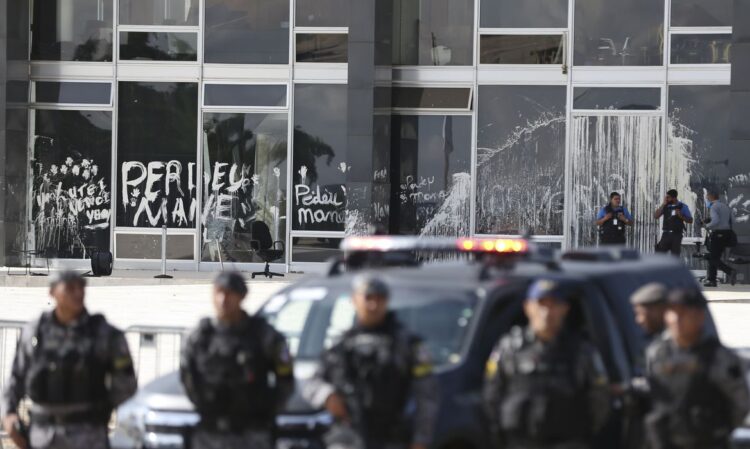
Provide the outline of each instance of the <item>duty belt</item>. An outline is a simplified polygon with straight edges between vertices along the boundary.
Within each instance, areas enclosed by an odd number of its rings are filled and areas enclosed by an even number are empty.
[[[45,405],[36,403],[32,403],[30,407],[31,422],[35,424],[48,425],[57,425],[80,424],[89,423],[94,424],[105,423],[110,417],[104,415],[96,405],[88,403],[59,405]]]
[[[99,424],[107,421],[102,418],[102,414],[91,411],[86,411],[84,412],[79,412],[64,414],[36,413],[31,412],[31,420],[33,424],[46,425],[58,425],[81,424]]]

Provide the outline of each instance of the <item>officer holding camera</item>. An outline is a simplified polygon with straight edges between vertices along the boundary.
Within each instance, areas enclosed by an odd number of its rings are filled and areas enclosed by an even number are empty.
[[[598,213],[596,223],[599,227],[600,244],[605,245],[624,245],[626,242],[626,226],[632,226],[634,222],[633,217],[626,207],[622,206],[622,200],[621,195],[617,192],[610,193],[610,199],[609,203],[601,208]]]
[[[683,236],[687,224],[693,224],[693,219],[689,207],[678,200],[678,193],[674,188],[667,192],[663,203],[655,211],[654,216],[656,219],[663,218],[662,231],[662,235],[656,247],[656,251],[662,253],[670,253],[675,256],[680,256]]]

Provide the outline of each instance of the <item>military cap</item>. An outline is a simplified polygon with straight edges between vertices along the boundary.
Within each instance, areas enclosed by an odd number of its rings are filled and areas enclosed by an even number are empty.
[[[50,289],[54,288],[59,284],[77,283],[82,286],[86,286],[86,281],[84,277],[76,271],[68,270],[65,270],[56,272],[50,275],[49,281],[49,285]]]
[[[385,282],[378,278],[365,275],[361,275],[354,278],[352,285],[352,290],[355,292],[362,293],[368,296],[378,296],[387,298],[391,295],[389,289]]]
[[[562,302],[569,302],[576,293],[576,283],[571,281],[549,278],[542,278],[533,282],[527,292],[526,301],[537,301],[543,298],[550,297]]]
[[[667,300],[668,291],[665,285],[657,282],[653,282],[644,285],[634,292],[631,296],[630,301],[632,305],[645,305],[643,306],[666,304]]]
[[[237,293],[244,296],[248,293],[248,288],[242,275],[236,272],[230,271],[222,272],[215,278],[213,283],[214,287],[225,290]]]
[[[680,305],[698,308],[705,308],[707,305],[707,301],[703,294],[697,289],[693,288],[691,289],[676,289],[670,292],[667,297],[667,303],[670,305]]]

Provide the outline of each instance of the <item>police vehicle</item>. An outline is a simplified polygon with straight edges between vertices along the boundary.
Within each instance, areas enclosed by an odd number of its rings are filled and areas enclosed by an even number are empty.
[[[526,321],[521,308],[527,286],[535,277],[554,275],[579,283],[581,293],[566,324],[578,328],[602,353],[612,384],[625,386],[644,371],[644,337],[635,322],[629,300],[630,294],[645,283],[657,281],[671,286],[698,287],[691,273],[675,258],[662,255],[643,255],[628,249],[597,249],[551,254],[522,239],[426,239],[384,236],[349,238],[342,243],[344,257],[332,263],[327,275],[306,278],[270,298],[260,310],[287,338],[294,357],[298,391],[314,372],[320,354],[351,326],[355,317],[348,291],[354,274],[374,271],[391,286],[391,305],[401,321],[411,330],[422,337],[433,358],[440,384],[441,402],[433,448],[438,449],[485,449],[491,445],[481,407],[481,392],[488,356],[502,334]],[[182,389],[176,372],[152,382],[118,410],[116,427],[112,439],[112,448],[183,448],[184,432],[198,420]],[[297,393],[277,420],[277,449],[318,449],[321,435],[332,422],[327,412],[312,409]],[[637,429],[641,418],[629,408],[627,394],[614,399],[612,418],[598,439],[598,447],[614,448],[625,447],[641,436]],[[708,332],[716,332],[711,321]]]

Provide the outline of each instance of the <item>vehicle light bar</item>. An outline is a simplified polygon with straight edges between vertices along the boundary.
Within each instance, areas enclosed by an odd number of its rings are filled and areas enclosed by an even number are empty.
[[[458,238],[391,236],[367,236],[365,237],[348,237],[342,241],[341,250],[345,252],[375,252],[408,251],[462,252],[473,253],[516,254],[528,253],[529,247],[529,241],[519,238]]]

